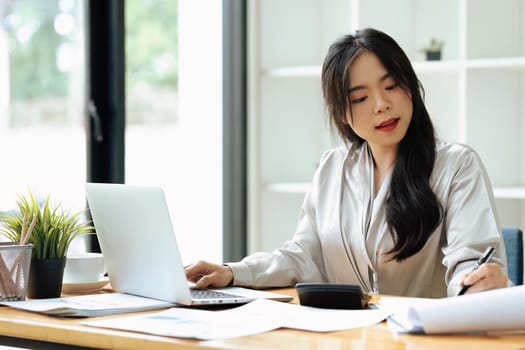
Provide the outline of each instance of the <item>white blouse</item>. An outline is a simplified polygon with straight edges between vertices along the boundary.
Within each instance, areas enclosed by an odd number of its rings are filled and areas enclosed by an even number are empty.
[[[495,245],[496,251],[491,261],[499,263],[506,273],[506,256],[489,178],[477,153],[468,146],[439,142],[436,146],[436,159],[430,182],[432,188],[443,208],[443,219],[418,253],[400,262],[391,259],[386,254],[393,246],[393,240],[386,222],[385,207],[390,185],[390,174],[383,182],[375,198],[373,194],[373,160],[366,143],[354,149],[342,147],[328,151],[324,154],[303,204],[297,230],[292,240],[270,253],[254,253],[235,263],[229,263],[234,275],[234,285],[249,286],[257,288],[291,286],[298,282],[321,282],[359,285],[366,291],[373,291],[375,278],[377,291],[381,294],[425,297],[440,297],[455,295],[459,289],[458,282],[481,255],[488,245]]]

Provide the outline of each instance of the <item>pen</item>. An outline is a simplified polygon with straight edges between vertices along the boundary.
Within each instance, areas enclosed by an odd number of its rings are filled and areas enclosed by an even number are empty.
[[[477,270],[480,266],[490,260],[495,251],[494,247],[493,246],[489,246],[478,260],[473,268],[471,272],[473,272]],[[463,286],[457,295],[459,296],[464,294],[468,289],[471,285],[463,285]]]

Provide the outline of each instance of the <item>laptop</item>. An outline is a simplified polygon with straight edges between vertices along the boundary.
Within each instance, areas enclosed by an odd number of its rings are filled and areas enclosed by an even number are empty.
[[[287,295],[243,288],[232,287],[216,289],[192,289],[187,281],[163,190],[158,187],[135,186],[119,184],[86,183],[86,196],[111,285],[114,291],[186,305],[237,304],[250,302],[257,298],[265,298],[282,301],[289,301],[293,298]]]

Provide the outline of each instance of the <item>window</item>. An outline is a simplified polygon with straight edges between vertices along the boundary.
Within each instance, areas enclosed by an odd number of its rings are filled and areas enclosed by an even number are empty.
[[[13,210],[18,194],[26,194],[29,188],[40,200],[51,194],[51,200],[73,210],[79,210],[85,206],[85,197],[83,191],[86,170],[85,157],[84,108],[85,81],[84,22],[84,0],[28,0],[18,1],[1,0],[0,5],[0,121],[0,148],[2,164],[0,187],[0,210]]]
[[[125,1],[126,95],[125,159],[125,183],[158,186],[164,188],[184,263],[200,258],[216,261],[222,261],[222,7],[221,1],[155,0],[153,1]],[[86,126],[92,123],[86,113],[86,29],[86,9],[108,11],[103,2],[95,4],[81,0],[0,0],[0,138],[2,169],[0,185],[0,212],[15,209],[16,196],[30,189],[41,199],[50,194],[53,200],[74,211],[86,207],[84,184],[86,180],[86,154],[97,148],[86,150]],[[104,163],[96,167],[119,167],[120,155],[103,154]],[[108,101],[104,105],[95,103],[101,118],[109,118]],[[107,57],[98,62],[97,80],[112,58]],[[90,38],[103,47],[104,27]],[[103,131],[117,133],[121,124],[116,123]],[[119,4],[115,3],[110,11],[118,11]],[[104,82],[112,94],[115,87]],[[102,56],[111,51],[104,47]],[[119,40],[117,34],[111,40]]]
[[[222,97],[221,93],[222,83],[221,1],[203,1],[179,0],[178,4],[171,0],[126,1],[126,95],[126,183],[133,184],[161,186],[165,190],[172,221],[184,263],[197,259],[221,261],[222,257]]]

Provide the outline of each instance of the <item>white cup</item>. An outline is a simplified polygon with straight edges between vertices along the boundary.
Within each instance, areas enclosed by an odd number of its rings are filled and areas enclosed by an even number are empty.
[[[103,255],[100,253],[87,252],[83,253],[68,254],[66,258],[66,262],[63,281],[65,283],[85,283],[96,282],[102,280],[106,271],[105,272],[105,267]]]

